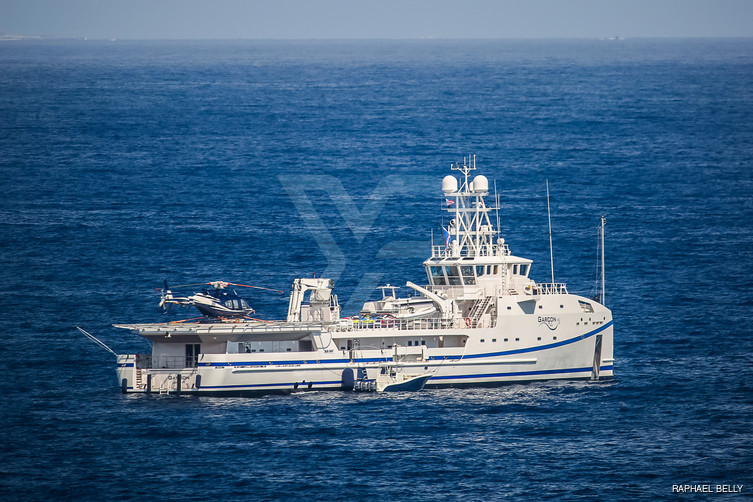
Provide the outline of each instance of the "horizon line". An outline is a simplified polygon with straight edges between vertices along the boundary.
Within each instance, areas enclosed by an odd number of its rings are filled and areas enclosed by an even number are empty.
[[[111,42],[122,41],[250,41],[362,41],[504,41],[561,40],[625,41],[630,40],[665,40],[726,39],[753,39],[753,35],[728,35],[670,36],[562,36],[540,37],[403,37],[325,38],[321,37],[309,38],[297,38],[283,37],[279,38],[261,37],[215,37],[181,38],[121,37],[55,36],[19,35],[0,33],[0,41],[107,41]]]

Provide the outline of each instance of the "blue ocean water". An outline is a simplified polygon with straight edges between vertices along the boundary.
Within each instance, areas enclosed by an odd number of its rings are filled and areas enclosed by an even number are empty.
[[[141,42],[25,41],[0,44],[0,272],[6,320],[0,363],[2,382],[0,493],[4,500],[92,499],[367,500],[618,500],[696,498],[671,493],[676,484],[745,485],[738,499],[753,498],[753,159],[753,39],[722,40],[286,42]],[[146,352],[145,341],[110,327],[115,322],[163,321],[154,291],[165,277],[175,284],[223,279],[287,290],[295,277],[324,274],[336,277],[340,300],[350,314],[377,283],[423,282],[422,262],[442,222],[440,182],[452,163],[476,153],[479,172],[496,181],[501,203],[501,229],[514,254],[534,259],[533,278],[550,281],[545,186],[550,181],[555,276],[573,291],[592,297],[597,280],[597,225],[606,214],[607,302],[615,318],[615,380],[607,383],[553,382],[467,390],[426,390],[409,396],[316,392],[251,399],[120,395],[112,356],[80,336],[74,325],[93,332],[120,353]],[[288,298],[261,292],[250,295],[259,317],[282,318]],[[168,319],[192,316],[180,310]]]

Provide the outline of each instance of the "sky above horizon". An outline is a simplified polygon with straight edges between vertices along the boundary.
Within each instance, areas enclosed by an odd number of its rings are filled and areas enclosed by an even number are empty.
[[[394,0],[369,1],[349,0],[128,0],[0,0],[0,34],[65,38],[180,39],[385,39],[544,38],[661,37],[753,37],[753,1],[747,0]]]

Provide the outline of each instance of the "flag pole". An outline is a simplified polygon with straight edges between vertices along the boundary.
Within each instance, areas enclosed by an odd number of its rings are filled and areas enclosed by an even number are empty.
[[[548,179],[546,180],[547,200],[548,219],[549,231],[550,254],[551,276],[551,281],[553,285],[555,281],[554,278],[553,257],[552,236],[550,204],[549,188]]]

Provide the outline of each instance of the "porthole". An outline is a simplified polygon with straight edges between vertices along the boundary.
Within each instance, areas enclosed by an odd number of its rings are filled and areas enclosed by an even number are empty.
[[[504,342],[508,342],[508,338],[504,338]]]
[[[519,338],[515,338],[515,341],[519,341]]]
[[[498,339],[492,339],[492,343],[495,343],[497,340]]]

